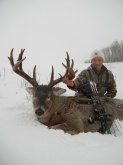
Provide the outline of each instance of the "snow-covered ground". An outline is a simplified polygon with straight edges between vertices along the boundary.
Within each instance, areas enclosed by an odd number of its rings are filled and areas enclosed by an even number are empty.
[[[118,126],[119,131],[116,129],[117,136],[111,135],[104,135],[97,133],[81,133],[77,135],[72,135],[65,133],[61,130],[50,130],[45,126],[38,122],[33,112],[31,98],[25,90],[25,86],[27,86],[27,83],[14,73],[9,65],[2,65],[0,68],[0,165],[65,165],[93,165],[123,165],[123,121],[116,121]],[[118,92],[116,97],[123,99],[123,90],[122,86],[123,82],[123,63],[105,64],[113,72],[116,79]],[[42,65],[39,67],[38,65],[38,77],[40,80],[41,84],[48,83],[51,66]],[[90,64],[77,64],[76,67],[79,71],[87,67]],[[73,95],[74,93],[66,88],[64,84],[60,83],[59,86],[67,89],[67,93],[64,95]],[[57,65],[54,65],[56,74],[58,77],[57,72],[61,74],[61,66]],[[28,65],[25,70],[28,71],[32,71],[32,63],[29,67]]]

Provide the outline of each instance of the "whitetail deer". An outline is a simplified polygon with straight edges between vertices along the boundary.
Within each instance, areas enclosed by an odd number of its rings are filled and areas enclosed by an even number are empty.
[[[52,69],[51,78],[48,85],[39,85],[37,81],[36,80],[36,66],[34,67],[33,72],[33,77],[31,77],[25,73],[22,67],[22,62],[26,59],[21,57],[23,57],[24,49],[22,49],[20,53],[16,64],[14,64],[13,53],[13,48],[10,53],[10,57],[8,57],[9,59],[14,72],[28,81],[33,87],[26,88],[28,92],[33,95],[33,104],[35,113],[37,117],[38,121],[42,123],[50,128],[55,129],[60,129],[64,131],[65,132],[72,134],[77,134],[81,132],[95,132],[99,131],[101,127],[101,123],[99,120],[95,120],[92,125],[89,121],[90,116],[93,116],[93,105],[91,104],[86,104],[90,102],[88,102],[88,98],[80,98],[73,96],[59,96],[62,94],[67,90],[57,87],[53,87],[57,84],[61,82],[64,76],[68,76],[71,80],[74,78],[77,71],[73,71],[74,62],[72,59],[72,63],[70,66],[70,61],[68,53],[67,54],[66,63],[68,64],[64,65],[62,62],[62,64],[66,69],[66,71],[64,75],[60,75],[59,79],[54,80],[54,69],[52,65]],[[114,120],[118,118],[119,119],[123,119],[123,106],[119,106],[119,101],[114,99],[109,98],[105,98],[103,104],[105,108],[107,113],[111,116],[109,121],[107,122],[108,126],[108,128],[110,128]],[[77,101],[80,100],[82,104],[81,104]]]

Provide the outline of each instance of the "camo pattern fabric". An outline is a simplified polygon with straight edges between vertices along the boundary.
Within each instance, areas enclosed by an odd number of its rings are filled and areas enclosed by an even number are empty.
[[[76,95],[81,95],[78,93],[78,89],[80,86],[89,84],[90,86],[90,81],[92,81],[96,83],[98,92],[98,96],[104,97],[102,96],[112,97],[112,98],[116,96],[117,91],[116,87],[116,83],[114,77],[114,76],[110,70],[109,70],[103,65],[100,71],[99,72],[93,68],[92,64],[91,66],[90,66],[86,69],[80,72],[80,73],[74,81],[73,81],[75,85],[76,86],[72,87],[67,86],[71,89],[77,92]],[[106,79],[107,73],[108,71],[108,77],[107,82],[106,84]],[[91,78],[89,72],[89,70],[91,74]]]

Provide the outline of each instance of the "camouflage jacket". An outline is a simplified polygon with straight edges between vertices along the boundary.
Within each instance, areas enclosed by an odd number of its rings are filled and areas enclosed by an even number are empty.
[[[77,78],[73,81],[75,85],[73,86],[75,87],[69,87],[69,86],[67,87],[77,92],[76,95],[80,95],[84,96],[85,94],[83,92],[79,92],[82,86],[83,87],[85,88],[85,85],[88,92],[92,92],[91,88],[90,87],[90,81],[92,81],[96,83],[98,92],[98,96],[104,97],[102,96],[112,97],[112,98],[116,96],[117,91],[116,87],[116,83],[113,75],[111,71],[109,70],[103,65],[100,71],[101,72],[97,72],[92,66],[92,64],[89,68],[82,71],[80,73]]]

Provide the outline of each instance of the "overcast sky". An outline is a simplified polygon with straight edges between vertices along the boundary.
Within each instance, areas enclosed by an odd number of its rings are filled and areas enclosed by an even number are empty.
[[[76,62],[80,62],[88,59],[91,52],[96,49],[101,49],[105,47],[110,45],[113,41],[117,40],[120,42],[123,38],[123,0],[0,0],[0,61],[3,63],[8,62],[7,57],[12,47],[15,49],[15,54],[17,55],[22,47],[26,49],[25,55],[29,58],[28,59],[42,63],[51,62],[52,64],[58,60],[63,61],[66,56],[66,51],[68,51],[70,55]]]

